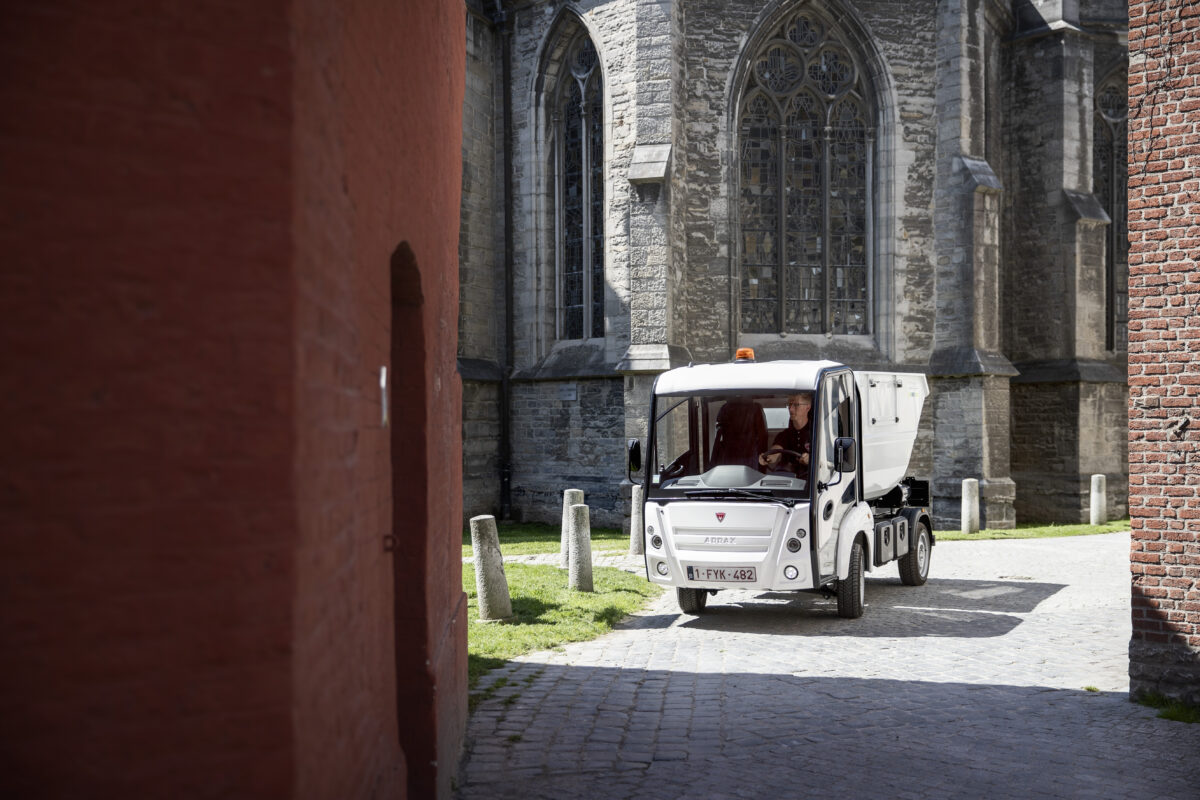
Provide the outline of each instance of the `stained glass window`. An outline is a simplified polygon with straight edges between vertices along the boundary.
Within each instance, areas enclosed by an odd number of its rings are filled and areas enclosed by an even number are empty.
[[[596,50],[587,35],[581,32],[568,47],[551,116],[556,159],[555,204],[559,283],[558,300],[558,337],[565,339],[599,338],[604,336],[604,214],[602,82]]]
[[[1110,77],[1102,83],[1096,94],[1096,107],[1093,137],[1093,168],[1094,192],[1111,219],[1105,242],[1105,260],[1106,350],[1122,350],[1127,347],[1128,327],[1128,288],[1127,167],[1126,132],[1127,112],[1127,77],[1122,73]]]
[[[740,247],[741,331],[748,333],[809,333],[868,334],[871,202],[868,194],[873,153],[872,118],[862,74],[834,27],[807,10],[785,20],[757,50],[739,111]]]

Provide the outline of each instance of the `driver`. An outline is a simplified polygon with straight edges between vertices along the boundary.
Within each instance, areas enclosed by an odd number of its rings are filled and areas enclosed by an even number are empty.
[[[775,437],[770,449],[759,455],[759,464],[772,470],[786,469],[795,472],[798,476],[809,468],[812,434],[812,423],[811,416],[813,401],[810,391],[788,395],[789,426]]]

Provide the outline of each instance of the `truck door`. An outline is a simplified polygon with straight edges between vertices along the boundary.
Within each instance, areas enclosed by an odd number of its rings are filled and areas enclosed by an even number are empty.
[[[842,519],[846,513],[857,501],[860,490],[856,478],[857,472],[839,473],[834,470],[834,442],[837,437],[853,437],[857,440],[855,398],[851,373],[847,370],[823,375],[819,388],[817,415],[814,473],[815,486],[814,525],[819,570],[822,582],[836,577],[838,533]]]

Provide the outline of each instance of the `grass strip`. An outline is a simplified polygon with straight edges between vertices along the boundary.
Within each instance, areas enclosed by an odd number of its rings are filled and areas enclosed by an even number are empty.
[[[1099,525],[1077,524],[1031,524],[1019,525],[1014,529],[986,529],[973,534],[964,534],[957,530],[936,531],[935,536],[938,541],[961,541],[1051,538],[1103,534],[1130,530],[1130,521],[1126,519]]]
[[[1200,722],[1200,707],[1189,704],[1181,700],[1170,698],[1158,693],[1143,693],[1132,699],[1138,703],[1159,710],[1158,717],[1174,721],[1195,724]]]
[[[539,523],[497,522],[497,527],[502,555],[526,555],[559,552],[561,539],[561,526]],[[591,528],[591,542],[593,551],[620,551],[627,550],[629,545],[629,536],[616,529],[606,528]],[[469,528],[463,531],[463,558],[472,557],[473,553]]]
[[[463,587],[468,596],[468,685],[470,710],[508,682],[502,677],[481,693],[474,690],[481,676],[517,656],[573,642],[590,640],[610,631],[618,622],[643,607],[662,592],[661,587],[650,583],[642,576],[611,568],[597,567],[593,570],[594,593],[575,592],[568,589],[568,572],[552,566],[511,563],[504,567],[514,614],[510,621],[484,623],[478,620],[478,606],[473,565],[463,564]]]

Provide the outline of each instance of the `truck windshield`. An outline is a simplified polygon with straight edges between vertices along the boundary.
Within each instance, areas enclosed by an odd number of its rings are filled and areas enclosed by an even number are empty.
[[[650,494],[694,498],[710,494],[750,499],[777,496],[796,498],[807,491],[810,471],[812,397],[810,393],[722,395],[660,396],[654,399],[655,414],[650,469]]]

